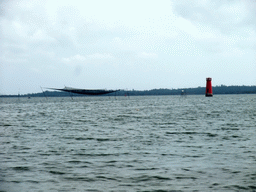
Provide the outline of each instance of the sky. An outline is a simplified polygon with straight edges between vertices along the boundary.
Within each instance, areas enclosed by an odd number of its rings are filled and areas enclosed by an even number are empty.
[[[32,0],[0,0],[0,94],[21,94],[42,92],[40,87],[64,88],[64,86],[88,89],[125,89],[146,90],[163,88],[172,89],[180,88],[205,87],[207,77],[212,77],[212,86],[221,85],[256,85],[256,0],[118,0],[42,0],[38,1]]]

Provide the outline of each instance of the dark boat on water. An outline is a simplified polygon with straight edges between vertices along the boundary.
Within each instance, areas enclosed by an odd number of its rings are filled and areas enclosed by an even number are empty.
[[[61,91],[73,93],[87,95],[102,95],[115,92],[120,91],[118,90],[113,90],[97,89],[80,89],[69,87],[64,87],[63,89],[53,88],[47,88],[49,89]]]

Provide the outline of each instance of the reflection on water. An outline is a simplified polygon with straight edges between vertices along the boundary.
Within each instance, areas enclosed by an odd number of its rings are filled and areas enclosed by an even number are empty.
[[[256,124],[256,95],[214,95],[213,99],[202,96],[189,96],[183,97],[177,96],[123,97],[112,98],[106,97],[83,97],[71,99],[67,98],[5,98],[1,98],[0,109],[0,163],[0,191],[7,191],[164,191],[231,191],[256,190],[256,136],[255,132]]]

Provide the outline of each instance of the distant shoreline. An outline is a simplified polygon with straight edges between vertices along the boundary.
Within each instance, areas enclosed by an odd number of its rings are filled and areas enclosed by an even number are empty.
[[[205,87],[198,87],[196,88],[188,88],[170,89],[162,88],[158,89],[144,90],[143,91],[137,90],[121,90],[115,93],[106,94],[101,96],[151,96],[156,95],[154,96],[161,95],[204,95],[205,93]],[[213,86],[213,94],[217,95],[222,94],[256,94],[256,86],[228,86],[223,85],[219,86]],[[20,94],[14,95],[0,95],[0,97],[71,97],[69,96],[76,97],[86,96],[88,95],[73,94],[57,91],[43,91],[45,92],[35,93],[31,93],[19,95]]]

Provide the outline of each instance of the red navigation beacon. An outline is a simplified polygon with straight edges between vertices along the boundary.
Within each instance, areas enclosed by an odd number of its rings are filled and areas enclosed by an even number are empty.
[[[205,96],[208,97],[212,97],[213,95],[212,89],[212,85],[211,82],[212,78],[206,78],[206,91]]]

